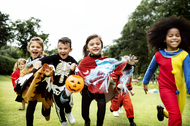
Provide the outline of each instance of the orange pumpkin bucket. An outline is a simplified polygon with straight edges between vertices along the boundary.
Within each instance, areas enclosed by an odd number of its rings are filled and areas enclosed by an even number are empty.
[[[67,77],[65,84],[68,90],[72,92],[80,92],[84,87],[84,81],[82,77],[77,75],[69,75],[71,76]]]

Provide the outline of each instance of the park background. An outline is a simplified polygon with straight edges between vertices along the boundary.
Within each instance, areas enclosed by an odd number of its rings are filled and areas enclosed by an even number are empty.
[[[133,54],[138,58],[139,62],[135,65],[134,78],[137,79],[142,80],[145,72],[155,51],[151,49],[146,40],[146,32],[149,27],[155,23],[158,19],[174,15],[179,16],[183,16],[188,20],[190,20],[190,0],[140,0],[133,5],[131,1],[125,4],[122,0],[116,2],[105,0],[104,2],[97,0],[97,2],[81,0],[83,2],[72,1],[68,3],[64,0],[61,4],[59,0],[52,3],[52,6],[46,6],[51,4],[51,1],[38,1],[28,2],[21,0],[14,2],[11,0],[2,0],[0,7],[0,76],[1,74],[0,83],[1,89],[0,98],[1,107],[0,116],[0,123],[9,126],[9,124],[16,125],[16,122],[21,123],[23,126],[25,123],[24,112],[17,111],[18,107],[16,102],[14,102],[15,94],[11,86],[10,76],[15,62],[21,57],[26,59],[30,56],[27,50],[27,43],[33,36],[39,36],[45,41],[45,52],[50,55],[58,52],[56,49],[57,40],[65,35],[69,37],[73,40],[73,52],[70,54],[79,61],[82,59],[82,48],[88,35],[95,33],[101,35],[104,43],[104,48],[101,55],[103,55],[120,60],[122,55]],[[135,121],[141,125],[163,125],[167,123],[157,121],[155,107],[158,104],[162,104],[159,98],[159,94],[144,95],[141,84],[134,86],[134,91],[136,91],[136,95],[132,99],[135,109]],[[122,121],[112,117],[112,113],[109,113],[109,102],[107,105],[108,108],[106,118],[109,117],[108,119],[114,119],[105,124],[115,125],[116,122],[122,123]],[[79,106],[76,110],[74,114],[78,116],[81,125],[83,123],[80,112],[80,100],[77,100],[75,105]],[[41,19],[41,15],[48,15],[49,19],[55,20],[46,26],[43,25],[48,19]],[[118,8],[130,8],[130,2],[134,11],[127,12],[127,10],[121,10],[117,13],[115,13]],[[83,22],[81,25],[80,23],[84,17],[80,14],[85,12],[85,16],[90,24]],[[23,13],[28,10],[31,10],[26,19],[21,18]],[[37,121],[38,125],[52,124],[47,122],[42,119],[42,120]],[[47,9],[60,11],[56,18],[55,13],[47,12]],[[117,22],[121,18],[116,15],[121,15],[125,18],[123,23]],[[183,119],[185,120],[184,125],[188,124],[189,119],[186,119],[186,115],[183,115]],[[10,10],[16,11],[19,10],[18,14],[11,15]],[[107,26],[108,22],[117,18],[115,22]],[[125,114],[118,118],[123,118],[125,123],[127,123]],[[31,14],[33,10],[38,10],[39,15],[35,14]],[[158,69],[152,79],[156,79],[159,69]],[[184,113],[188,112],[189,104],[187,104]],[[75,94],[76,99],[80,99],[80,94]],[[55,21],[60,21],[63,25],[57,25]],[[42,118],[40,112],[36,112],[40,119]],[[54,38],[51,37],[53,33],[58,35]],[[58,123],[56,116],[55,115],[55,119],[50,119]],[[75,17],[75,22],[71,21],[71,17]],[[55,28],[49,32],[48,28],[54,27]],[[74,6],[74,4],[79,5],[79,9]],[[113,30],[118,32],[117,33],[111,34]],[[69,30],[65,29],[68,24]],[[79,22],[80,27],[76,26]],[[82,36],[82,39],[76,35]],[[187,97],[187,102],[189,101],[189,97]],[[46,7],[46,11],[42,8]],[[58,32],[61,28],[62,32]],[[158,88],[156,83],[155,88]],[[68,14],[72,11],[71,15]],[[87,30],[84,32],[81,30]]]

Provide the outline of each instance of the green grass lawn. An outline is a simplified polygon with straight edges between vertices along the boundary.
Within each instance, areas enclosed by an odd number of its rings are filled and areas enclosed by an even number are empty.
[[[133,85],[133,90],[134,90],[136,94],[135,95],[131,97],[134,108],[135,118],[134,120],[137,125],[138,126],[167,126],[168,122],[167,118],[164,119],[164,121],[160,122],[157,119],[157,114],[156,105],[158,104],[162,104],[161,99],[160,101],[159,93],[152,93],[154,94],[148,93],[146,96],[145,94],[142,87],[139,81],[139,85]],[[4,76],[0,75],[0,126],[25,126],[26,124],[25,118],[26,110],[22,111],[17,110],[21,107],[21,103],[15,102],[16,94],[13,90],[12,82],[11,81],[10,76]],[[60,126],[60,123],[55,111],[55,109],[53,106],[51,113],[50,121],[46,121],[44,117],[42,116],[41,111],[41,103],[38,103],[36,109],[34,117],[34,126]],[[129,123],[127,118],[123,107],[122,106],[123,112],[124,113],[119,113],[119,117],[114,117],[110,110],[109,111],[110,103],[109,101],[106,108],[106,113],[104,121],[104,126],[129,126]],[[74,105],[72,111],[73,114],[76,120],[75,126],[83,126],[84,122],[81,115],[81,97],[80,93],[74,93],[73,95],[74,101]],[[190,122],[189,116],[190,114],[190,98],[189,96],[187,97],[186,106],[184,112],[182,116],[183,120],[183,126],[189,126]],[[96,118],[97,106],[95,101],[93,101],[90,107],[91,107],[90,110],[91,126],[95,126],[96,124]],[[149,89],[157,88],[157,84],[150,84]],[[70,124],[67,125],[70,126]]]

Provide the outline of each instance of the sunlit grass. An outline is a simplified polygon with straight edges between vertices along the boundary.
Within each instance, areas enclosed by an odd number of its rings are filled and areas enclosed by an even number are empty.
[[[148,93],[146,96],[143,90],[142,83],[140,82],[139,81],[138,86],[133,84],[133,90],[137,93],[133,96],[131,96],[132,101],[134,108],[135,118],[134,120],[138,126],[167,126],[168,122],[168,119],[166,118],[161,122],[158,121],[156,115],[157,117],[156,105],[158,104],[162,104],[161,100],[160,99],[159,93],[152,93],[154,94]],[[12,84],[11,81],[10,76],[1,76],[0,74],[0,125],[3,126],[25,126],[26,124],[25,118],[26,110],[22,111],[17,110],[21,107],[21,103],[15,102],[16,94],[13,90]],[[53,106],[51,113],[50,121],[46,121],[44,117],[42,116],[41,111],[41,103],[38,103],[36,107],[34,118],[34,126],[60,126],[60,123],[58,118],[56,114],[55,108]],[[122,106],[123,112],[124,113],[119,113],[120,117],[114,117],[109,108],[110,106],[110,102],[108,102],[107,105],[106,109],[106,113],[104,121],[104,126],[125,126],[123,125],[129,126],[129,123],[124,109]],[[73,114],[76,120],[76,122],[75,126],[83,126],[84,124],[84,120],[82,119],[81,112],[81,97],[80,93],[74,93],[73,95],[74,101],[74,105],[72,111]],[[183,126],[189,126],[190,122],[189,116],[190,110],[190,97],[188,96],[185,109],[182,118],[183,116]],[[91,107],[90,110],[91,126],[95,126],[96,124],[96,118],[97,108],[96,101],[93,101],[90,107]],[[152,89],[157,88],[158,84],[150,84],[148,89]],[[70,124],[67,125],[70,126]]]

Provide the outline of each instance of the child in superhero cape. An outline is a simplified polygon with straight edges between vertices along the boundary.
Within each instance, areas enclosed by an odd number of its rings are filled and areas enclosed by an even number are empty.
[[[97,102],[98,107],[97,118],[97,126],[102,126],[103,124],[105,114],[106,104],[106,99],[105,95],[109,93],[109,90],[111,78],[115,81],[117,82],[118,78],[116,77],[123,74],[122,70],[126,67],[128,68],[130,74],[126,75],[129,77],[132,73],[133,69],[131,69],[131,65],[134,65],[138,60],[132,56],[130,55],[131,60],[125,61],[118,61],[115,59],[104,56],[101,55],[101,51],[103,47],[103,43],[100,36],[99,36],[95,34],[91,35],[87,38],[86,43],[83,48],[84,57],[80,63],[75,70],[77,75],[82,76],[86,84],[82,91],[82,116],[85,122],[85,126],[90,126],[89,110],[92,100],[96,100]],[[124,86],[125,90],[127,90],[126,86]],[[113,86],[117,87],[117,84]]]
[[[22,58],[19,58],[15,64],[13,70],[13,72],[11,76],[13,87],[14,89],[15,87],[17,82],[19,77],[20,77],[20,71],[22,71],[26,63],[26,60]],[[17,99],[16,97],[15,101],[22,102],[22,107],[18,109],[21,110],[25,110],[25,102],[23,98],[19,95],[17,95]]]
[[[53,93],[53,98],[57,114],[59,118],[61,125],[62,126],[67,126],[67,118],[68,120],[68,121],[71,125],[75,124],[75,119],[72,114],[71,112],[73,104],[73,101],[71,93],[67,89],[65,85],[65,82],[68,76],[72,74],[74,74],[74,70],[77,64],[77,61],[71,56],[69,54],[72,50],[71,41],[68,37],[64,37],[60,39],[59,38],[57,46],[58,54],[56,54],[49,56],[44,57],[40,59],[39,60],[34,67],[36,70],[44,64],[46,63],[48,64],[52,64],[55,68],[55,72],[53,76],[53,83],[52,87]],[[63,102],[62,100],[62,96],[65,98]]]
[[[147,38],[148,42],[151,46],[151,47],[157,51],[153,57],[151,62],[146,72],[143,80],[144,88],[145,93],[147,94],[149,81],[158,66],[159,66],[160,70],[158,78],[160,96],[163,103],[165,107],[169,114],[169,118],[168,123],[169,126],[182,126],[182,114],[185,106],[186,98],[186,85],[190,95],[190,64],[189,66],[190,60],[188,52],[190,45],[190,22],[182,17],[172,16],[167,18],[163,18],[159,20],[152,26],[150,28],[147,32]],[[161,122],[164,118],[163,109],[161,106],[158,106],[158,118]]]

